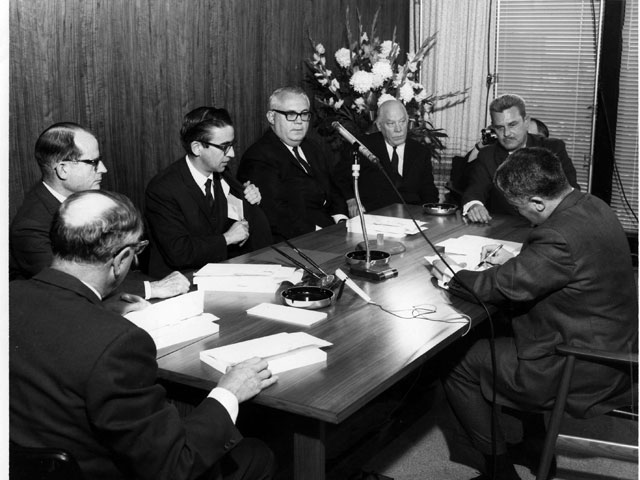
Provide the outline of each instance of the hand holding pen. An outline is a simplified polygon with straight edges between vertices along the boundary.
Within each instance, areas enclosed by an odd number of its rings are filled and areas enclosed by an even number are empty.
[[[505,250],[504,249],[504,244],[494,245],[487,245],[483,246],[481,254],[481,260],[475,268],[478,269],[487,266],[500,265],[504,263],[508,260],[514,256]]]

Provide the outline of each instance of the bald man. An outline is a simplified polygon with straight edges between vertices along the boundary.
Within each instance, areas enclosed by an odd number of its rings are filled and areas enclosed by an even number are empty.
[[[149,334],[121,316],[106,309],[100,300],[111,293],[126,276],[135,256],[147,243],[142,237],[143,221],[127,197],[105,191],[88,190],[71,195],[63,202],[54,218],[51,231],[53,264],[28,280],[10,282],[10,440],[20,446],[38,448],[55,446],[71,453],[77,461],[85,478],[95,480],[141,479],[264,480],[272,478],[274,465],[272,452],[260,441],[243,438],[235,425],[240,403],[252,397],[276,381],[267,368],[267,361],[255,358],[232,367],[219,379],[216,388],[185,418],[181,418],[174,406],[167,402],[164,389],[156,383],[157,368],[155,344]]]
[[[361,141],[370,151],[378,157],[382,166],[408,204],[420,204],[437,202],[440,194],[434,183],[430,152],[423,144],[408,138],[408,115],[404,104],[397,100],[389,100],[380,105],[376,121],[378,132],[363,137]],[[365,210],[372,211],[401,201],[380,169],[367,160],[360,159],[359,193]],[[352,168],[353,159],[351,155],[344,155],[340,162],[338,169],[338,183],[347,201],[350,217],[357,215],[357,209],[353,187]]]

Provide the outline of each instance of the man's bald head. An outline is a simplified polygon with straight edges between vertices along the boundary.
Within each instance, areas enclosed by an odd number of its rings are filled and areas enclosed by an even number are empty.
[[[405,106],[398,100],[388,100],[379,107],[376,122],[378,129],[382,134],[389,145],[396,146],[404,144],[406,141],[408,130],[408,115]]]
[[[141,238],[143,227],[141,217],[129,199],[122,195],[105,191],[91,190],[73,194],[65,200],[54,217],[51,232],[52,249],[55,257],[63,260],[81,263],[105,263],[126,246],[135,244]]]

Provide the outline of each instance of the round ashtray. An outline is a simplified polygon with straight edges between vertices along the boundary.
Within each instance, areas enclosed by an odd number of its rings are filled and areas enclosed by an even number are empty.
[[[327,288],[308,286],[289,287],[281,293],[281,295],[285,304],[293,307],[311,309],[316,309],[325,307],[331,305],[334,296],[334,292]]]
[[[377,250],[370,250],[369,260],[371,265],[384,265],[389,264],[390,254],[386,252]],[[366,263],[366,250],[357,250],[348,253],[345,255],[347,263],[350,265],[362,265]]]
[[[427,203],[423,204],[423,208],[426,213],[433,215],[441,215],[441,216],[454,214],[458,208],[457,205],[449,203]]]

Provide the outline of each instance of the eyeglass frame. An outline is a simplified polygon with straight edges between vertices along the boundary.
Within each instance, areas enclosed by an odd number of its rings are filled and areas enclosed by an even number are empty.
[[[233,148],[235,149],[237,145],[237,143],[235,140],[231,142],[226,142],[222,144],[216,144],[203,140],[199,140],[199,142],[205,145],[214,147],[222,151],[224,155],[227,155],[229,151]]]
[[[101,156],[98,157],[94,159],[66,159],[62,161],[64,161],[72,163],[82,163],[90,165],[93,167],[94,171],[97,171],[99,165],[103,160]]]
[[[308,110],[303,110],[302,112],[290,111],[284,111],[276,109],[272,109],[273,112],[279,113],[284,116],[287,121],[292,122],[297,121],[298,117],[304,122],[308,122],[311,120],[313,113]],[[289,118],[293,115],[293,119]],[[306,120],[303,116],[307,116]]]
[[[149,244],[149,240],[141,240],[141,241],[125,245],[120,248],[119,249],[114,255],[114,257],[118,255],[125,249],[131,247],[133,248],[133,252],[136,256],[142,253]]]

